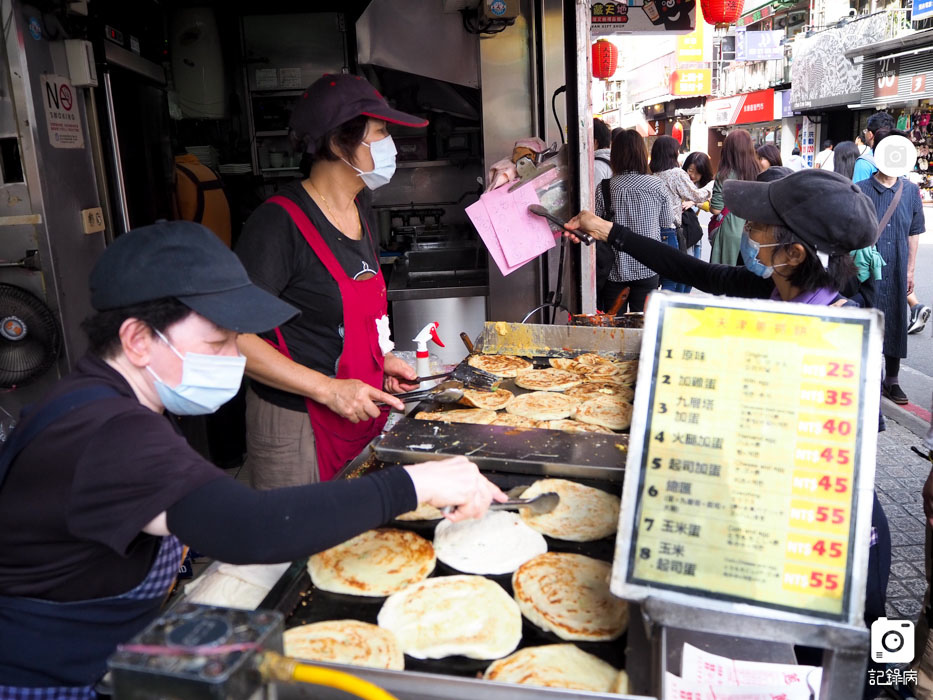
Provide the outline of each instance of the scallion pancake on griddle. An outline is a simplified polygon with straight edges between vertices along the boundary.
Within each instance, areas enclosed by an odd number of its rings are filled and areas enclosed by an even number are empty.
[[[547,551],[547,544],[543,536],[523,522],[518,513],[502,511],[489,511],[481,518],[452,522],[444,519],[435,528],[434,545],[437,558],[446,565],[464,573],[486,575],[510,574],[531,558]]]
[[[545,687],[550,687],[606,693],[629,693],[628,675],[623,671],[619,671],[605,661],[580,649],[576,645],[568,643],[526,647],[503,659],[495,661],[488,667],[483,676],[485,680]]]
[[[529,526],[545,535],[564,540],[581,542],[598,540],[611,535],[617,531],[620,507],[620,498],[604,491],[567,480],[550,478],[536,481],[522,493],[521,498],[528,499],[549,492],[555,492],[561,498],[556,508],[548,513],[534,515],[527,509],[520,509],[521,516]]]
[[[398,642],[392,633],[375,625],[351,619],[318,622],[291,628],[285,631],[283,636],[284,652],[288,657],[311,661],[321,661],[394,670],[404,670],[404,657]]]

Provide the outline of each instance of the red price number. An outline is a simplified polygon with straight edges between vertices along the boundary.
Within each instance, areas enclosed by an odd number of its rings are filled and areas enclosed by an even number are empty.
[[[827,475],[819,479],[818,486],[825,491],[831,491],[835,493],[846,493],[848,490],[848,478],[844,477],[832,477]]]
[[[843,554],[842,543],[834,541],[828,543],[824,540],[818,540],[812,547],[812,551],[821,557],[828,556],[831,558],[840,558]]]
[[[832,508],[825,506],[820,506],[816,508],[816,513],[815,518],[817,522],[825,522],[829,521],[833,524],[840,524],[844,522],[846,512],[844,508]]]
[[[849,391],[826,390],[824,402],[827,405],[836,405],[844,407],[853,405],[853,394]]]
[[[842,364],[835,362],[828,362],[826,375],[830,377],[851,378],[855,376],[855,365],[850,363]]]
[[[848,449],[838,448],[840,449],[826,448],[820,453],[820,459],[828,463],[833,463],[841,465],[846,465],[850,463],[850,457],[851,451]]]
[[[838,589],[839,585],[839,581],[838,574],[826,574],[814,571],[809,574],[809,588],[821,588],[827,591],[832,591]]]
[[[822,430],[830,434],[838,434],[842,436],[847,436],[851,434],[852,426],[850,421],[830,419],[823,423]]]

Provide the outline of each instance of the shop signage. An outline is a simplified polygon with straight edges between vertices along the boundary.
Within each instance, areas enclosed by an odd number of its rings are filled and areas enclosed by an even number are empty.
[[[794,112],[791,103],[791,90],[784,90],[775,94],[780,96],[781,106],[781,118],[789,118],[794,116]]]
[[[888,97],[896,96],[898,92],[898,79],[900,68],[900,62],[899,58],[883,58],[876,61],[876,68],[873,94],[875,98]]]
[[[744,603],[769,609],[852,624],[862,616],[874,473],[881,329],[879,312],[746,300],[695,300],[664,293],[651,296],[646,320],[612,590],[625,598],[664,597],[664,591],[701,597],[708,606]]]
[[[771,121],[775,119],[774,103],[774,89],[768,89],[707,101],[707,125],[712,126],[732,125]]]
[[[83,125],[77,95],[69,80],[65,77],[47,74],[41,76],[41,90],[49,142],[54,148],[73,149],[84,148]]]
[[[918,95],[923,94],[926,90],[926,74],[919,74],[911,77],[911,86],[910,91],[912,95]]]
[[[933,0],[914,0],[913,6],[911,12],[911,20],[915,23],[933,16]]]
[[[601,36],[624,33],[659,34],[669,35],[691,33],[696,26],[696,0],[627,0],[623,2],[595,2],[590,0],[591,36]]]
[[[784,59],[784,51],[783,42],[785,35],[783,30],[765,31],[743,31],[736,31],[736,60],[743,61],[777,60]]]
[[[669,91],[670,77],[676,66],[674,52],[659,57],[629,71],[626,76],[628,83],[630,100],[636,104],[650,99],[667,95]]]
[[[711,69],[679,69],[671,73],[670,82],[670,94],[676,96],[703,96],[708,95],[711,91]]]
[[[804,115],[801,123],[798,128],[798,143],[801,151],[801,155],[808,167],[812,167],[816,153],[816,124]]]
[[[702,63],[711,62],[712,42],[707,40],[706,24],[703,19],[700,5],[695,8],[696,14],[696,28],[692,32],[677,37],[675,56],[677,64]]]

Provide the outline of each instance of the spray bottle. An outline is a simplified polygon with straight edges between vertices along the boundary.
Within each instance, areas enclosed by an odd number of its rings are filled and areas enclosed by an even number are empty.
[[[417,344],[416,351],[416,370],[419,377],[429,376],[431,374],[429,356],[427,345],[428,341],[434,341],[439,347],[444,347],[444,343],[442,342],[437,334],[438,322],[432,322],[425,326],[413,340]],[[435,382],[421,382],[420,389],[430,388]]]

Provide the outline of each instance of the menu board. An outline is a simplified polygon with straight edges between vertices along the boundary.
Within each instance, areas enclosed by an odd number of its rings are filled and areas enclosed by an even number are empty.
[[[867,562],[867,541],[856,549],[856,515],[871,499],[880,374],[880,328],[877,312],[748,300],[692,300],[682,295],[655,295],[646,322],[620,532],[632,531],[625,539],[625,583],[630,586],[677,591],[843,621],[852,619],[853,570]]]

